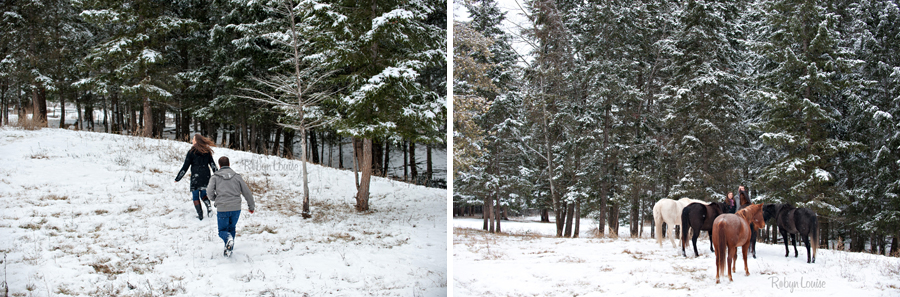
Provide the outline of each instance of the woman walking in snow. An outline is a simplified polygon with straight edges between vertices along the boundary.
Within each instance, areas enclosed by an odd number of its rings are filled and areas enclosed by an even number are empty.
[[[175,179],[176,183],[181,180],[189,167],[191,168],[190,183],[190,188],[192,195],[193,203],[198,215],[199,220],[203,220],[203,214],[200,201],[202,200],[207,208],[207,217],[211,217],[211,206],[210,201],[207,197],[206,189],[211,176],[210,167],[213,173],[218,170],[212,155],[214,151],[210,148],[215,145],[210,139],[206,138],[199,134],[195,134],[191,141],[193,145],[186,155],[184,164]]]

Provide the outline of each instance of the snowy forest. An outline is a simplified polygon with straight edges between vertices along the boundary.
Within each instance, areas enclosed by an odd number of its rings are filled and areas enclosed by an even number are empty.
[[[446,147],[447,20],[446,1],[434,0],[409,1],[211,0],[155,1],[89,0],[3,0],[0,32],[0,125],[58,127],[188,141],[193,132],[208,136],[220,146],[263,154],[293,157],[294,144],[300,144],[311,162],[342,168],[358,168],[366,182],[369,175],[387,176],[389,150],[403,151],[409,180],[431,179],[431,147]],[[326,149],[353,156],[354,164],[324,162]],[[48,102],[59,106],[59,122],[48,121]],[[416,146],[428,148],[427,167],[415,156]],[[74,104],[77,115],[75,122],[67,122],[66,106]],[[346,139],[352,143],[353,151],[339,150]],[[420,176],[414,161],[419,160]]]
[[[742,184],[749,189],[753,203],[789,203],[814,210],[818,214],[821,246],[897,256],[900,228],[900,10],[898,1],[808,1],[786,0],[702,1],[607,1],[523,0],[512,2],[515,10],[503,11],[494,0],[464,1],[465,21],[455,16],[453,34],[454,216],[485,210],[484,230],[501,232],[501,218],[528,211],[539,211],[543,222],[555,218],[556,237],[578,236],[580,228],[598,229],[599,234],[618,234],[619,225],[628,227],[632,237],[642,236],[643,226],[651,221],[653,203],[663,198],[721,201]],[[509,14],[522,14],[527,21],[513,30],[506,29]],[[760,240],[776,235],[772,223]],[[581,218],[600,225],[578,226]],[[516,50],[516,43],[525,43],[530,50]]]

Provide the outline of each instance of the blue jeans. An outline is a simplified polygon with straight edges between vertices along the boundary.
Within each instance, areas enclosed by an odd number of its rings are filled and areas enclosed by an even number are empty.
[[[240,214],[240,210],[235,211],[221,212],[217,212],[217,217],[219,233],[219,237],[227,244],[228,238],[230,236],[235,239],[236,233],[236,224],[239,218]]]
[[[207,195],[207,194],[205,189],[200,189],[202,190],[191,191],[192,195],[192,200],[194,201],[198,201],[201,199],[199,198]]]

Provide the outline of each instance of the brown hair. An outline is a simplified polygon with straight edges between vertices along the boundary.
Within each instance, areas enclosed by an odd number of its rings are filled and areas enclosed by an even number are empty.
[[[230,166],[230,163],[228,157],[224,156],[223,156],[219,158],[218,162],[220,167],[226,167]]]
[[[215,146],[214,142],[198,133],[194,135],[195,144],[193,144],[191,150],[200,154],[213,154],[213,150],[210,148]]]

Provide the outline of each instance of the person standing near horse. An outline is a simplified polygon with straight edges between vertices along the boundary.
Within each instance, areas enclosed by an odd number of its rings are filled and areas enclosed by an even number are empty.
[[[744,185],[740,185],[738,191],[739,198],[740,204],[737,210],[742,209],[752,204],[752,202],[746,189]],[[751,230],[751,241],[750,250],[753,258],[756,259],[756,252],[755,245],[757,240],[758,234],[758,230],[761,227],[756,225],[752,223],[750,224]]]
[[[725,201],[725,208],[723,212],[726,213],[730,213],[732,214],[736,212],[736,205],[733,192],[728,192],[727,197]]]
[[[206,189],[211,176],[210,167],[214,173],[218,170],[212,156],[214,150],[210,149],[216,145],[210,139],[206,138],[199,134],[195,134],[192,140],[192,148],[187,152],[183,166],[175,178],[176,183],[180,181],[190,167],[191,172],[190,179],[190,189],[194,206],[200,220],[202,221],[204,217],[201,205],[201,198],[207,209],[207,217],[210,217],[212,212],[210,201],[207,197]]]

